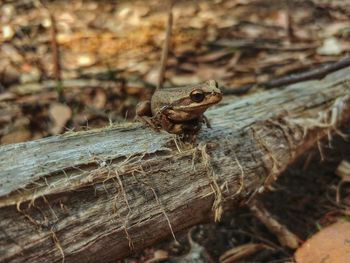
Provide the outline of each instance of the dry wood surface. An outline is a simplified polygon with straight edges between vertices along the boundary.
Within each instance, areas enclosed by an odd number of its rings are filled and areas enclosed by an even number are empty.
[[[176,239],[176,232],[207,220],[219,220],[223,211],[245,204],[260,192],[264,191],[291,163],[324,136],[335,132],[340,133],[338,128],[350,119],[350,67],[331,74],[321,80],[304,82],[278,89],[254,93],[243,98],[227,97],[215,108],[208,111],[207,115],[213,128],[202,130],[194,145],[185,144],[166,133],[155,133],[137,123],[126,123],[101,129],[77,133],[71,132],[62,135],[24,143],[0,146],[0,262],[109,262],[150,245],[172,235]]]

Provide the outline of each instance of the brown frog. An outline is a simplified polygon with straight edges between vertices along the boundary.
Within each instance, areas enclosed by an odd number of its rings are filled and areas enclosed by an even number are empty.
[[[156,131],[162,129],[170,133],[175,134],[195,135],[200,130],[202,123],[206,123],[207,127],[210,127],[209,121],[203,114],[209,107],[216,104],[222,100],[222,93],[219,88],[217,82],[214,80],[208,80],[206,82],[192,86],[191,86],[157,89],[154,93],[150,101],[147,101],[139,103],[136,110],[137,117]]]

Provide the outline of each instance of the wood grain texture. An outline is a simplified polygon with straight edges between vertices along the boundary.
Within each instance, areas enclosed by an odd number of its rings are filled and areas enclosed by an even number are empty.
[[[241,98],[227,97],[219,106],[207,112],[213,128],[202,130],[195,145],[185,145],[166,133],[155,133],[137,123],[127,123],[85,132],[71,133],[30,142],[0,146],[0,262],[60,262],[64,258],[66,262],[109,262],[150,245],[180,230],[219,216],[221,210],[232,209],[247,202],[273,182],[284,169],[318,140],[350,119],[350,67],[336,72],[319,81],[309,81],[278,89],[257,93]]]

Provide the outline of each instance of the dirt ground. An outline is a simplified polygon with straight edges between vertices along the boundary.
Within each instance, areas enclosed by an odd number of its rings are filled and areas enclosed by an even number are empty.
[[[136,103],[150,97],[157,83],[157,77],[167,14],[165,1],[27,1],[0,1],[0,23],[2,30],[0,37],[0,145],[37,139],[70,131],[84,130],[134,119]],[[262,89],[263,84],[270,80],[335,62],[350,52],[350,4],[345,1],[311,1],[218,0],[214,1],[176,1],[174,9],[174,25],[171,50],[166,73],[166,86],[177,86],[186,85],[209,79],[217,79],[222,87],[233,90],[252,84],[258,85],[251,92]],[[350,197],[349,184],[343,184],[341,204],[336,202],[336,191],[340,178],[335,175],[335,170],[342,160],[349,160],[350,148],[343,138],[337,137],[330,146],[327,140],[321,143],[325,159],[321,160],[319,148],[315,147],[286,171],[269,191],[261,196],[261,200],[270,213],[302,240],[306,240],[314,233],[341,217],[350,221]],[[167,254],[167,262],[194,262],[194,255],[199,253],[205,259],[195,262],[209,262],[210,258],[215,262],[228,250],[249,243],[264,244],[264,248],[235,262],[293,262],[294,251],[283,247],[258,219],[254,217],[248,208],[242,208],[231,214],[226,214],[220,223],[201,225],[178,235],[181,244],[169,240],[151,247],[136,255],[117,262],[158,262],[157,256]],[[56,37],[59,53],[54,53],[55,42]],[[189,252],[190,248],[201,249],[198,253]],[[188,234],[193,240],[189,245]]]

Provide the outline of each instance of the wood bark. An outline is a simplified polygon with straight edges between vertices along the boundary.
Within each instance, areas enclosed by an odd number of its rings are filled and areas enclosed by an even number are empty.
[[[350,67],[331,74],[319,81],[309,81],[278,89],[255,93],[242,98],[227,97],[216,107],[208,111],[207,116],[211,122],[213,129],[203,128],[194,145],[183,143],[168,133],[156,133],[138,123],[126,123],[101,129],[77,133],[69,132],[62,135],[24,143],[0,146],[0,262],[61,262],[63,258],[67,262],[109,262],[150,245],[159,240],[172,235],[176,239],[176,232],[209,219],[220,219],[221,212],[247,203],[256,195],[264,190],[297,158],[325,135],[335,132],[350,118]]]

